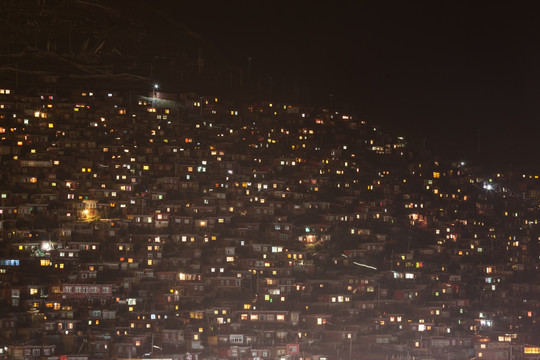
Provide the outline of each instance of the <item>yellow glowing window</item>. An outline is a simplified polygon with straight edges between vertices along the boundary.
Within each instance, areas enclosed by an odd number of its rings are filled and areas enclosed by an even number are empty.
[[[190,318],[197,319],[203,319],[203,313],[201,312],[190,312]]]
[[[540,354],[540,347],[525,347],[524,349],[524,353],[527,354]]]

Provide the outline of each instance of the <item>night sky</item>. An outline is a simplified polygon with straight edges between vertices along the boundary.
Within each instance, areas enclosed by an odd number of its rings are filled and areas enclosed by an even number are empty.
[[[452,156],[473,158],[477,155],[500,162],[511,160],[515,163],[534,160],[530,153],[538,153],[534,133],[538,131],[539,66],[540,62],[538,13],[531,3],[472,1],[361,1],[331,2],[239,1],[186,3],[174,5],[172,11],[179,20],[224,53],[241,63],[252,57],[252,67],[276,79],[294,79],[310,89],[311,96],[324,103],[344,104],[357,115],[399,133],[423,137],[429,146],[439,144],[439,152]]]

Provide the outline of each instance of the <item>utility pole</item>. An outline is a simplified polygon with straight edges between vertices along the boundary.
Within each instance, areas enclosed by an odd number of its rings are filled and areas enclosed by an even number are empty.
[[[380,306],[380,283],[378,278],[377,280],[377,308],[381,307]]]
[[[198,48],[198,59],[197,64],[198,62],[198,74],[200,75],[202,73],[203,67],[202,48]]]
[[[352,360],[352,333],[349,335],[351,336],[350,339],[349,354],[349,359]]]
[[[200,119],[202,123],[203,115],[203,97],[200,97]]]
[[[269,101],[272,101],[272,77],[269,77]]]

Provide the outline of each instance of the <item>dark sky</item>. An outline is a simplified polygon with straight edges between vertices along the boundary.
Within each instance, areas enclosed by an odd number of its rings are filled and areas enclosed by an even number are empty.
[[[323,100],[330,93],[335,103],[346,102],[355,112],[368,120],[407,134],[412,131],[425,137],[428,143],[442,143],[446,152],[467,157],[479,149],[484,156],[519,158],[531,152],[540,153],[534,142],[539,129],[538,116],[540,45],[540,16],[531,2],[443,1],[359,1],[334,2],[236,1],[180,3],[174,10],[185,25],[240,62],[251,56],[253,66],[273,77],[297,78],[304,84],[317,90]]]

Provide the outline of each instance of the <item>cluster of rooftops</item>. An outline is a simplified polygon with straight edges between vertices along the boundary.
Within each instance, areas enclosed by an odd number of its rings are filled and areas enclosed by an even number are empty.
[[[540,176],[524,169],[493,173],[461,161],[439,161],[424,149],[413,149],[403,137],[393,135],[357,117],[334,109],[269,102],[238,104],[192,93],[113,91],[70,90],[21,92],[0,88],[0,246],[0,356],[12,359],[116,359],[127,358],[214,359],[381,359],[401,356],[411,359],[540,359],[540,339],[538,333]]]

